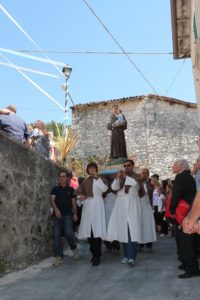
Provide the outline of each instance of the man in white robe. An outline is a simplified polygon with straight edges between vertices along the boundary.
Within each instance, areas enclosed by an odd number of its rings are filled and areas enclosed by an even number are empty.
[[[150,185],[147,180],[148,180],[149,176],[149,171],[147,168],[143,168],[141,173],[141,177],[143,182],[145,194],[144,195],[141,199],[141,204],[142,224],[142,244],[140,245],[140,249],[144,249],[144,245],[146,248],[151,254],[153,251],[152,246],[152,242],[154,242],[157,240],[155,226],[155,222],[153,214],[152,207],[150,201],[150,197],[153,193],[153,186]]]
[[[118,191],[117,196],[108,227],[107,240],[117,240],[123,243],[124,257],[122,260],[122,263],[128,263],[131,267],[134,263],[136,256],[137,242],[141,242],[142,239],[141,234],[141,208],[139,194],[141,186],[138,182],[139,180],[138,176],[133,172],[134,162],[131,160],[126,160],[124,163],[124,171],[119,171],[111,186],[114,191]]]

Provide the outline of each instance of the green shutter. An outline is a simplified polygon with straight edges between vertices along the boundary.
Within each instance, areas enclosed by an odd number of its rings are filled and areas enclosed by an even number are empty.
[[[196,15],[194,13],[193,24],[193,28],[195,39],[195,41],[199,40],[198,28],[197,27]]]

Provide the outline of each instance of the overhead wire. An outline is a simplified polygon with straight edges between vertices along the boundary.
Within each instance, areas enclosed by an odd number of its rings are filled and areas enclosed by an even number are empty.
[[[0,4],[0,8],[7,16],[15,25],[27,38],[39,51],[43,51],[42,50],[39,46],[31,37],[22,27],[14,18],[2,5],[3,4]],[[54,68],[58,71],[61,76],[65,78],[65,75],[63,73],[51,59],[44,53],[42,54],[47,58]],[[71,96],[68,91],[68,95],[69,94],[73,105],[74,105],[74,101],[73,101]],[[60,107],[62,107],[61,104],[60,105],[59,103]],[[47,94],[51,97],[48,93]],[[52,98],[54,99],[53,96]]]
[[[160,96],[154,87],[148,79],[135,63],[130,57],[130,53],[125,51],[123,47],[121,45],[108,28],[104,23],[98,16],[90,5],[87,0],[83,0],[83,1],[88,8],[97,19],[106,31],[111,38],[115,43],[122,51],[122,53],[126,56],[129,61],[143,78],[146,82],[149,85],[156,95],[162,101],[164,100],[162,96]],[[185,63],[185,60],[183,63],[176,74],[169,87],[166,91],[167,94],[168,92],[173,85],[180,73]],[[172,53],[167,53],[170,54],[174,54]]]
[[[19,49],[13,49],[9,51],[12,51],[20,53],[42,53],[61,54],[72,54],[89,55],[93,55],[91,54],[98,55],[125,55],[125,53],[121,52],[113,51],[78,51],[60,50],[41,50],[43,51],[37,50]],[[173,52],[136,52],[126,51],[126,54],[130,55],[173,55]]]
[[[4,48],[0,48],[0,52],[5,52],[9,54],[19,56],[21,57],[30,59],[38,61],[45,63],[49,63],[52,64],[51,61],[53,61],[55,65],[61,66],[61,67],[65,66],[65,63],[60,62],[51,60],[50,62],[49,59],[47,59],[39,57],[33,56],[34,55],[25,54],[21,51],[18,51]],[[40,53],[42,53],[41,50]],[[39,51],[38,52],[39,54]]]
[[[42,53],[47,59],[45,60],[41,58],[36,58],[32,56],[32,59],[41,60],[51,63],[58,72],[63,76],[65,75],[61,72],[61,71],[57,66],[56,64],[60,65],[62,64],[63,66],[63,63],[54,61],[49,58],[45,53],[61,53],[82,54],[94,54],[125,55],[130,62],[143,78],[146,82],[157,95],[158,95],[157,91],[151,83],[143,73],[137,66],[133,60],[131,59],[129,55],[138,54],[143,55],[152,54],[156,55],[161,54],[172,54],[171,52],[163,53],[155,52],[157,53],[141,52],[126,52],[124,49],[114,36],[107,27],[101,20],[86,0],[83,0],[84,3],[98,20],[107,32],[112,39],[122,51],[123,52],[115,52],[83,51],[58,51],[42,50],[38,45],[31,37],[22,27],[0,3],[0,8],[17,27],[28,39],[38,50],[12,50],[6,49],[6,51],[10,51],[16,54],[17,52],[20,56],[20,52],[29,52]],[[74,102],[70,94],[68,93],[72,102],[74,106]],[[31,58],[31,56],[24,54],[27,58]],[[168,93],[168,91],[171,87],[171,84],[170,86],[167,90],[166,93]],[[181,72],[179,71],[178,70],[178,74]],[[177,78],[178,75],[177,74],[176,77]],[[174,84],[174,80],[173,78],[173,82]]]
[[[0,4],[0,8],[6,15],[14,24],[26,37],[38,50],[42,51],[42,50],[39,46],[31,37],[22,27],[14,18],[3,6],[4,5]],[[54,67],[63,77],[65,75],[62,72],[49,57],[45,54],[44,55]]]
[[[169,91],[172,87],[180,74],[181,70],[182,70],[184,65],[186,61],[186,60],[185,58],[178,70],[176,74],[175,75],[175,76],[169,86],[165,92],[165,96],[167,96]]]
[[[17,107],[18,110],[22,110],[37,111],[56,111],[60,112],[60,109],[55,109],[41,108],[37,109],[33,108],[21,107]]]
[[[126,52],[122,46],[121,45],[108,28],[103,22],[97,15],[93,9],[86,0],[82,0],[88,8],[100,23],[106,31],[111,38],[115,43],[121,50],[127,58],[131,64],[137,71],[145,81],[151,88],[154,92],[155,93],[158,95],[157,91],[156,90],[149,80],[147,78],[132,59]]]
[[[65,111],[64,107],[62,107],[60,103],[53,97],[49,94],[42,88],[33,80],[28,76],[21,70],[9,60],[6,56],[1,53],[0,54],[1,58],[2,57],[14,68],[27,80],[41,92],[57,105],[62,111]]]
[[[0,60],[0,65],[1,65],[12,68],[16,68],[16,67],[21,70],[24,71],[30,72],[36,74],[37,74],[48,77],[56,78],[60,78],[59,76],[49,73],[40,71],[35,69],[32,69],[20,66],[14,65],[16,64],[10,65],[9,63],[1,62]]]

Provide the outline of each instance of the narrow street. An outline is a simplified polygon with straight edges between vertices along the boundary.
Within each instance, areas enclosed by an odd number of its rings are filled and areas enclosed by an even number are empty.
[[[51,266],[53,258],[49,258],[39,264],[22,271],[6,275],[0,279],[0,300],[55,300],[53,299],[65,300],[71,299],[76,300],[84,300],[88,299],[93,300],[166,300],[179,299],[183,300],[190,299],[199,299],[200,295],[199,286],[200,278],[182,279],[178,279],[177,275],[181,273],[178,269],[178,262],[176,258],[176,251],[174,238],[165,237],[163,238],[159,237],[157,242],[154,247],[154,253],[140,252],[138,255],[136,264],[132,268],[127,265],[121,265],[120,256],[115,256],[104,251],[102,258],[102,264],[97,267],[91,267],[89,262],[90,256],[88,248],[88,244],[83,244],[80,249],[81,255],[80,260],[75,262],[72,258],[66,257],[63,265],[56,267]]]

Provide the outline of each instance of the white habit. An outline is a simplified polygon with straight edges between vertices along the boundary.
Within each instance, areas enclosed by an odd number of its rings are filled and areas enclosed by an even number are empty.
[[[146,243],[153,242],[157,240],[156,236],[155,223],[155,222],[152,209],[150,202],[148,193],[147,188],[147,186],[144,182],[144,186],[145,194],[141,199],[140,197],[141,205],[142,224],[142,243]]]
[[[106,226],[108,227],[109,221],[112,213],[116,198],[116,194],[112,193],[114,192],[109,192],[104,199],[105,211],[106,222]]]
[[[82,213],[80,227],[79,225],[78,238],[81,239],[91,237],[91,228],[92,230],[95,238],[99,237],[103,239],[107,238],[106,237],[106,227],[105,214],[104,201],[102,197],[102,194],[108,189],[107,185],[104,184],[101,178],[96,179],[93,179],[93,197],[89,197],[84,200],[83,203]]]
[[[120,180],[116,178],[112,183],[111,188],[117,192],[118,189],[117,196],[113,210],[110,219],[108,227],[107,236],[107,240],[111,241],[116,240],[124,243],[128,243],[128,225],[132,242],[141,242],[141,212],[140,199],[138,195],[139,186],[135,179],[128,176],[126,176],[124,187],[119,191],[120,185]],[[130,186],[128,193],[125,193],[125,184]]]

